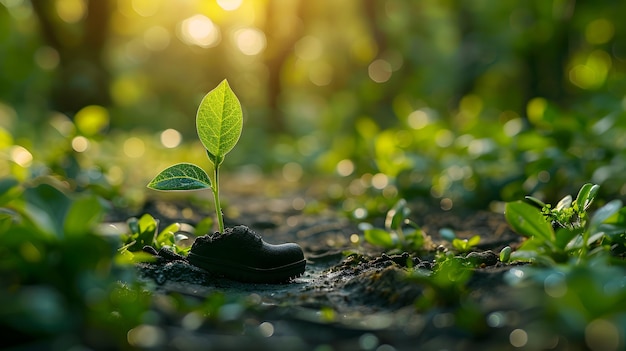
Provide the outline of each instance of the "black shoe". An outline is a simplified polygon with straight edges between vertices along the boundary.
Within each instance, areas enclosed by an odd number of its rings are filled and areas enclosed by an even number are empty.
[[[246,282],[263,283],[281,283],[302,275],[305,269],[306,262],[301,247],[294,243],[289,243],[274,245],[264,242],[261,237],[246,226],[242,225],[227,229],[222,234],[218,233],[198,237],[193,244],[188,255],[188,260],[191,264],[204,269],[210,272],[219,274],[232,279]]]

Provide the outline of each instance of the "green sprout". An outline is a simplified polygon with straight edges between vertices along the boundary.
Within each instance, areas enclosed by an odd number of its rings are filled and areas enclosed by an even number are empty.
[[[172,223],[159,232],[159,221],[149,214],[145,214],[139,218],[133,217],[127,220],[128,227],[131,232],[121,235],[123,246],[118,250],[123,254],[130,252],[140,252],[144,246],[152,246],[157,250],[164,247],[168,247],[178,254],[186,254],[189,248],[184,248],[176,244],[176,234],[181,228],[181,223]]]
[[[386,214],[384,229],[376,228],[368,223],[360,223],[359,227],[363,230],[365,240],[373,245],[382,247],[386,249],[408,249],[414,251],[422,249],[429,239],[424,231],[415,223],[408,218],[410,214],[410,210],[405,199],[400,199]]]
[[[226,154],[237,144],[242,130],[243,122],[243,116],[240,102],[228,84],[227,80],[223,80],[218,86],[211,91],[202,99],[196,115],[196,127],[199,138],[206,150],[208,158],[214,166],[214,170],[212,179],[203,169],[196,165],[189,163],[180,163],[169,167],[159,173],[147,186],[152,189],[165,191],[211,189],[213,194],[218,222],[219,232],[224,233],[223,215],[219,198],[219,167],[222,163]]]
[[[473,248],[477,246],[480,242],[480,235],[475,235],[469,238],[464,239],[458,238],[453,230],[449,228],[442,228],[439,232],[443,239],[447,240],[452,244],[453,248],[460,252],[469,252]]]
[[[621,200],[614,200],[607,203],[590,216],[587,210],[595,198],[599,189],[599,185],[585,184],[581,188],[575,200],[570,196],[564,197],[554,208],[533,197],[526,197],[533,205],[520,201],[506,203],[505,218],[514,231],[528,238],[522,244],[519,250],[510,255],[510,259],[539,260],[549,265],[565,262],[571,257],[577,257],[579,261],[585,259],[588,254],[597,254],[608,249],[601,246],[601,242],[615,240],[626,231],[622,215],[623,211]],[[599,249],[590,252],[594,247]]]

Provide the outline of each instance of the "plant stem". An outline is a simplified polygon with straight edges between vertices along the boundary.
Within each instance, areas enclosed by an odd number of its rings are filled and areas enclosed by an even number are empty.
[[[217,218],[218,222],[218,227],[219,233],[223,233],[224,231],[223,215],[222,213],[221,206],[219,198],[219,179],[218,175],[219,163],[216,163],[214,167],[214,180],[212,188],[212,192],[213,192]]]

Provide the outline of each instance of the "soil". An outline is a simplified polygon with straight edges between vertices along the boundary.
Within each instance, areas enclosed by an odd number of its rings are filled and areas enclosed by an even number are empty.
[[[355,223],[336,211],[320,210],[313,213],[300,210],[302,201],[309,203],[314,200],[307,191],[283,189],[279,195],[241,187],[224,191],[222,197],[228,198],[226,225],[246,224],[270,243],[296,242],[303,248],[308,264],[303,275],[286,284],[257,284],[243,283],[212,275],[183,261],[161,258],[155,263],[138,265],[139,277],[158,295],[176,296],[197,304],[216,299],[223,299],[214,313],[208,313],[202,318],[192,315],[175,315],[170,306],[156,304],[155,309],[163,317],[159,326],[165,336],[156,344],[143,345],[150,349],[201,350],[404,350],[515,350],[509,339],[514,326],[489,324],[486,319],[489,314],[515,312],[518,306],[511,306],[512,288],[502,279],[512,266],[501,264],[497,255],[505,245],[518,245],[520,236],[511,231],[502,214],[480,211],[467,214],[441,211],[420,215],[414,211],[410,218],[421,226],[432,240],[433,250],[414,253],[404,252],[388,252],[364,242],[361,234],[359,243],[351,242],[351,235],[360,233]],[[434,299],[440,303],[421,308],[417,302],[431,296],[427,285],[418,279],[407,279],[410,272],[431,270],[436,251],[450,250],[450,244],[438,235],[440,228],[452,228],[461,239],[480,234],[481,242],[469,255],[480,263],[463,289],[463,299]],[[171,201],[153,200],[142,210],[160,219],[163,226],[174,221],[192,223],[211,214],[208,210],[199,210],[197,205],[190,207],[189,201]],[[189,225],[189,244],[199,233],[193,233]]]

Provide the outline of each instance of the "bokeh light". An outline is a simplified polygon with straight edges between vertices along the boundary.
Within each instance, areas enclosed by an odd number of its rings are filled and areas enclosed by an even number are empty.
[[[84,0],[56,0],[54,3],[56,11],[59,17],[64,21],[68,23],[74,23],[78,22],[83,19],[86,13],[87,8]]]
[[[205,48],[213,47],[219,43],[221,39],[220,29],[214,24],[212,20],[205,16],[200,14],[197,14],[182,21],[179,28],[179,36],[182,41],[190,45],[196,45]]]
[[[77,136],[72,139],[71,143],[72,147],[73,150],[80,153],[85,152],[89,147],[89,140],[83,136]]]
[[[182,137],[181,133],[174,129],[165,129],[160,135],[160,140],[162,145],[167,148],[174,148],[178,146],[182,141]]]
[[[125,155],[131,158],[139,158],[143,156],[145,152],[145,144],[143,140],[137,137],[130,137],[124,141],[123,146],[123,150]]]
[[[241,6],[242,2],[242,0],[217,0],[217,4],[223,9],[227,11],[232,11],[236,10]]]
[[[390,63],[385,60],[381,59],[377,59],[372,62],[368,67],[368,73],[371,80],[377,83],[382,83],[387,82],[391,78],[392,72],[392,67]]]
[[[12,161],[23,167],[29,167],[33,160],[33,156],[24,146],[16,145],[12,147],[10,153],[10,157]]]
[[[265,36],[263,32],[255,28],[244,28],[236,31],[234,35],[237,48],[245,55],[251,56],[259,54],[265,49],[266,45],[266,40]]]

